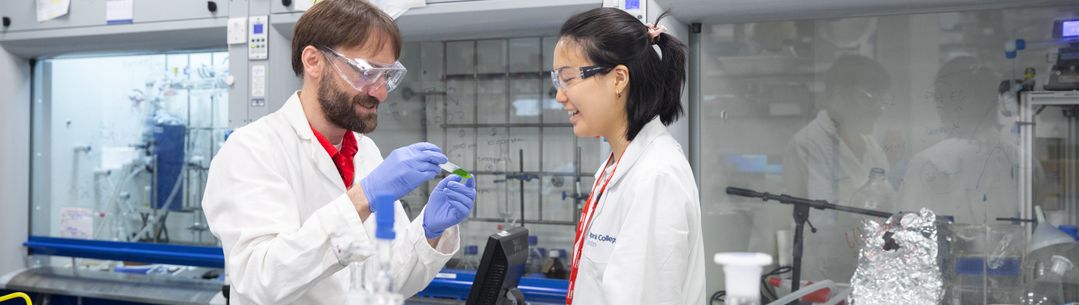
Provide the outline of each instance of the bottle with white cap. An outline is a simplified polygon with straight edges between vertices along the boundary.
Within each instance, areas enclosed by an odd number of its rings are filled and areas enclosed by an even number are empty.
[[[714,262],[724,266],[726,292],[725,305],[760,305],[760,278],[763,267],[772,263],[772,258],[769,254],[759,253],[729,252],[717,253],[714,257]]]
[[[350,264],[351,280],[345,304],[384,305],[400,305],[404,303],[404,297],[397,293],[393,283],[392,272],[390,265],[393,253],[392,246],[397,234],[394,229],[396,208],[394,199],[386,197],[378,197],[372,203],[376,227],[375,233],[376,243],[374,247],[361,247],[355,255],[368,257],[363,261],[355,261]]]
[[[376,198],[374,203],[375,207],[374,213],[376,224],[376,252],[372,258],[376,266],[374,275],[370,279],[373,287],[369,290],[373,293],[368,304],[377,305],[401,305],[405,302],[403,296],[397,293],[393,280],[391,266],[393,254],[392,246],[397,234],[394,229],[395,219],[395,199],[382,197]]]

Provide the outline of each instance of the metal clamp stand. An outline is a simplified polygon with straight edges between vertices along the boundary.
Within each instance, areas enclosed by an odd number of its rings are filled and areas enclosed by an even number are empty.
[[[793,209],[793,216],[795,223],[795,227],[794,244],[792,249],[793,257],[791,292],[797,291],[800,287],[801,273],[801,264],[804,248],[804,228],[807,223],[810,225],[812,233],[816,233],[817,231],[808,220],[811,208],[807,205],[795,205]],[[794,301],[793,303],[798,303],[798,301]]]
[[[726,187],[726,193],[730,195],[753,198],[759,198],[765,201],[771,200],[786,204],[790,204],[794,205],[793,217],[796,225],[792,251],[793,258],[791,291],[796,291],[800,288],[800,284],[803,250],[804,252],[804,227],[808,222],[814,234],[816,230],[808,220],[810,212],[810,208],[825,210],[829,209],[851,213],[886,218],[891,216],[891,213],[884,212],[838,205],[830,203],[824,200],[814,200],[784,195],[776,195],[768,193],[763,193],[747,189],[732,187]],[[795,304],[799,302],[796,300],[789,304]]]

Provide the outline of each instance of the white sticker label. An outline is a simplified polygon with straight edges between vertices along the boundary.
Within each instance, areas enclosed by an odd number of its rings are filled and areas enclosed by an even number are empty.
[[[236,18],[231,18],[228,20],[227,31],[227,43],[231,45],[234,44],[242,44],[247,42],[247,17],[238,17]]]
[[[133,23],[133,0],[109,0],[106,4],[106,24],[128,24]]]
[[[68,238],[89,239],[93,237],[93,224],[94,214],[92,210],[85,208],[67,207],[60,210],[60,237]]]
[[[251,70],[251,98],[258,98],[265,97],[266,83],[266,65],[252,65]]]

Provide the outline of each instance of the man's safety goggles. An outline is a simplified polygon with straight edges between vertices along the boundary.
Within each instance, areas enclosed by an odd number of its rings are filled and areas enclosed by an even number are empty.
[[[401,82],[407,73],[407,69],[399,62],[384,66],[373,64],[364,59],[358,58],[349,58],[330,48],[326,47],[319,47],[319,49],[348,64],[347,66],[343,67],[335,63],[332,65],[342,79],[351,85],[356,91],[367,92],[385,87],[387,92],[392,92]]]

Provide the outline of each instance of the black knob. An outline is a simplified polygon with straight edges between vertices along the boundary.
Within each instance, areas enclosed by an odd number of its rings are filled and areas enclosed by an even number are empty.
[[[282,5],[287,7],[292,5],[292,1],[290,0],[283,0],[281,1]]]
[[[9,17],[5,16],[3,17],[2,18],[2,26],[5,27],[9,27],[11,24],[11,20]]]
[[[218,8],[216,2],[214,1],[208,1],[207,4],[207,9],[211,12],[216,12]]]

